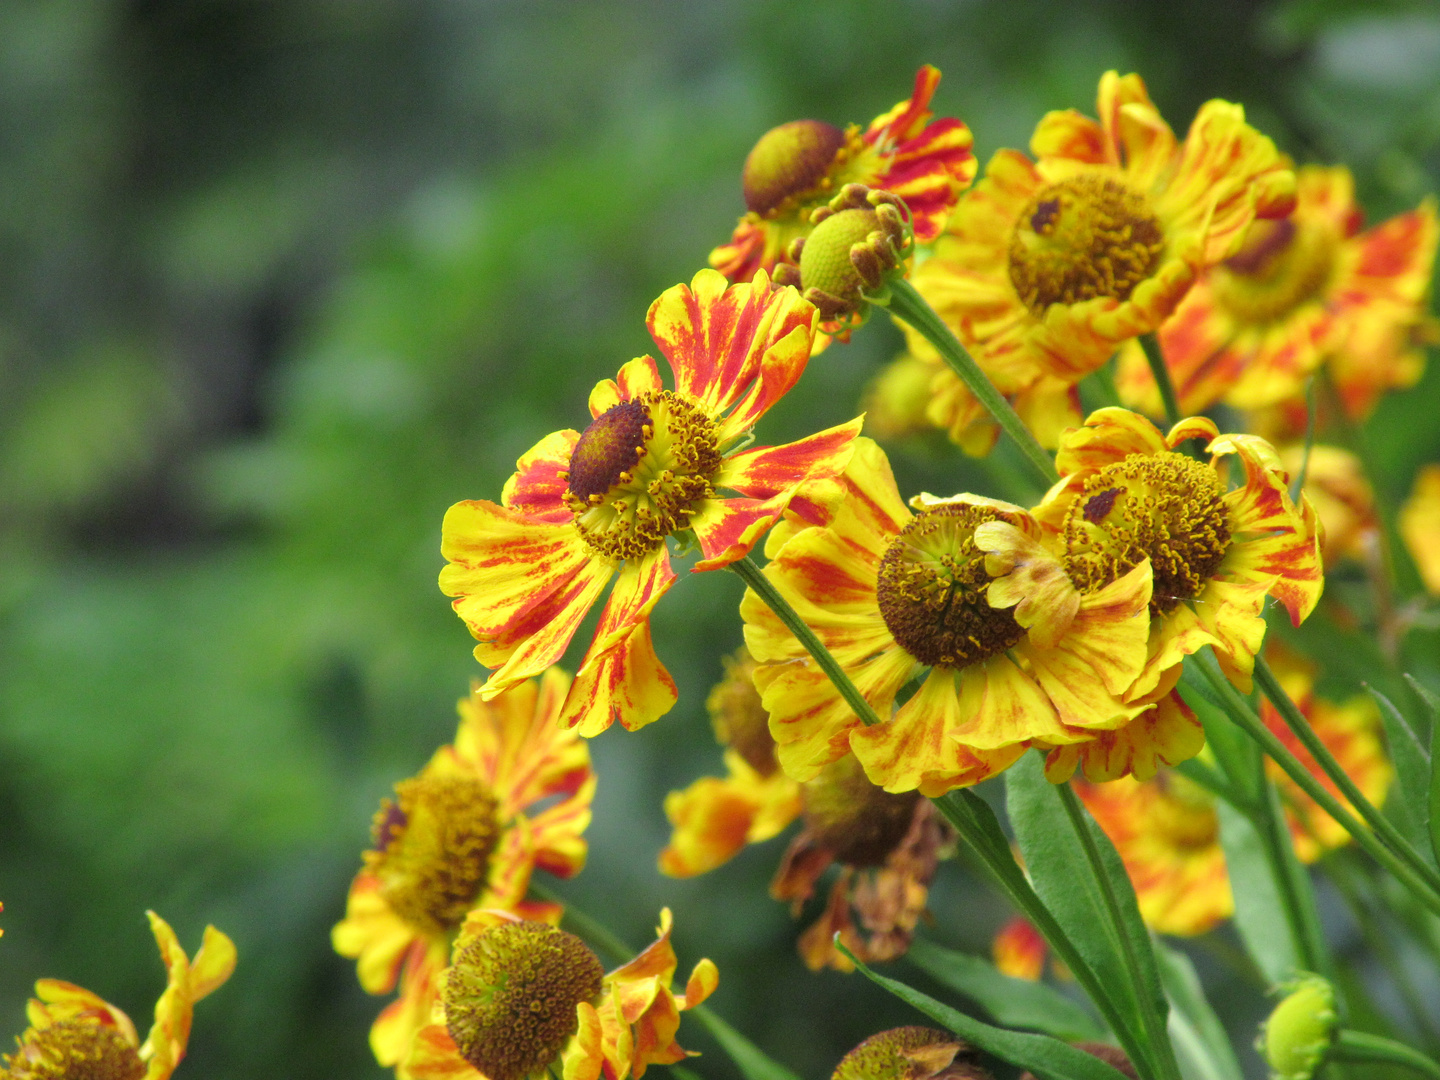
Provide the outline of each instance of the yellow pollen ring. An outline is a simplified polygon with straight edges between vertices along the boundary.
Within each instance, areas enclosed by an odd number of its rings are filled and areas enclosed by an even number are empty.
[[[19,1041],[20,1045],[14,1054],[4,1056],[4,1076],[17,1080],[140,1080],[147,1069],[136,1048],[119,1030],[92,1017],[78,1017],[49,1024],[43,1028],[27,1030]]]

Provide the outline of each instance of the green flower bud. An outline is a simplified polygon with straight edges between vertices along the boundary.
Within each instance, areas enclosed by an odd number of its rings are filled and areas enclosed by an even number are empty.
[[[1286,986],[1287,995],[1276,1007],[1263,1025],[1257,1047],[1269,1065],[1275,1080],[1310,1080],[1331,1047],[1338,1024],[1334,990],[1328,981],[1316,975],[1305,975]]]

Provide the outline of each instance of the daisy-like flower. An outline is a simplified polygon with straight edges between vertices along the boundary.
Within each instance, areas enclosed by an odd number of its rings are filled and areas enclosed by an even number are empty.
[[[1001,150],[990,160],[984,179],[960,201],[931,257],[913,274],[914,285],[967,346],[1001,392],[1010,396],[1022,417],[1034,413],[1037,438],[1052,446],[1066,416],[1079,420],[1071,385],[1104,363],[1122,342],[1160,326],[1204,268],[1234,253],[1253,218],[1284,215],[1293,204],[1294,175],[1269,140],[1245,124],[1242,107],[1217,100],[1202,105],[1184,142],[1178,141],[1149,99],[1140,77],[1106,72],[1099,84],[1097,122],[1072,110],[1047,114],[1030,140],[1035,161],[1014,150]],[[976,423],[987,429],[969,395],[956,389],[949,429],[962,432]],[[912,351],[926,359],[935,355],[915,331],[906,332]]]
[[[1426,589],[1433,595],[1440,595],[1440,465],[1432,464],[1423,467],[1417,474],[1412,493],[1400,511],[1398,525],[1405,544],[1420,573]]]
[[[749,281],[759,273],[770,274],[781,264],[792,241],[809,233],[811,212],[829,201],[846,184],[857,183],[902,197],[909,209],[917,242],[926,243],[938,236],[961,191],[969,185],[976,171],[971,131],[958,119],[935,119],[928,105],[940,80],[939,70],[927,65],[918,70],[913,95],[876,119],[862,132],[856,124],[844,131],[818,119],[793,121],[768,131],[749,153],[741,176],[747,212],[740,220],[729,243],[712,250],[709,263],[733,282]]]
[[[766,275],[729,288],[720,273],[703,269],[689,286],[674,286],[652,304],[647,323],[674,376],[674,390],[664,388],[655,360],[647,355],[624,365],[617,379],[597,383],[589,402],[593,419],[583,433],[568,429],[548,436],[523,456],[499,503],[467,500],[450,508],[443,523],[441,587],[477,641],[476,658],[495,671],[480,693],[491,698],[557,661],[612,576],[617,579],[562,711],[561,721],[593,736],[618,719],[629,729],[639,728],[667,712],[676,699],[675,684],[653,651],[649,613],[675,580],[667,540],[693,538],[703,555],[695,570],[716,569],[743,557],[795,499],[819,498],[846,464],[859,419],[784,446],[741,449],[754,423],[800,378],[810,355],[816,311],[791,288],[773,289]]]
[[[541,1080],[554,1069],[567,1080],[624,1080],[642,1077],[651,1064],[674,1064],[689,1055],[675,1040],[681,1012],[699,1005],[718,985],[718,971],[708,958],[697,963],[681,995],[671,990],[677,959],[670,944],[671,912],[661,911],[658,939],[636,958],[607,975],[598,957],[576,936],[543,922],[524,921],[501,913],[476,911],[458,937],[435,1018],[418,1032],[407,1066],[416,1080]]]
[[[1362,213],[1355,200],[1353,178],[1346,167],[1305,166],[1297,171],[1297,202],[1290,217],[1251,223],[1239,251],[1211,269],[1193,287],[1157,334],[1182,410],[1199,413],[1220,399],[1245,410],[1302,401],[1306,379],[1327,359],[1333,359],[1335,380],[1352,418],[1364,418],[1384,391],[1410,385],[1421,375],[1424,353],[1416,348],[1415,333],[1428,323],[1427,307],[1438,235],[1435,200],[1361,232]],[[1123,353],[1117,383],[1124,400],[1155,414],[1161,402],[1143,355],[1134,349]]]
[[[867,781],[853,755],[827,766],[815,779],[800,785],[779,769],[767,714],[751,680],[757,664],[744,648],[726,663],[727,674],[707,700],[719,740],[726,745],[727,777],[703,777],[683,791],[671,791],[664,804],[674,834],[659,858],[660,871],[675,877],[692,877],[725,863],[747,844],[769,840],[801,816],[805,827],[791,844],[771,885],[771,896],[789,903],[796,916],[832,862],[842,864],[822,917],[803,932],[797,944],[802,958],[814,970],[827,966],[850,971],[854,965],[833,945],[836,933],[849,950],[866,962],[891,960],[905,952],[927,903],[928,891],[947,833],[931,804],[912,793],[888,794]]]
[[[1220,435],[1212,422],[1202,417],[1183,420],[1164,435],[1144,417],[1121,408],[1099,409],[1062,438],[1056,462],[1061,478],[1035,510],[1063,554],[1064,570],[1082,591],[1104,586],[1145,560],[1153,568],[1152,619],[1146,667],[1129,692],[1129,701],[1151,697],[1165,688],[1162,679],[1189,654],[1209,643],[1230,681],[1249,693],[1254,659],[1264,635],[1263,607],[1267,596],[1280,601],[1296,626],[1313,610],[1323,587],[1319,525],[1313,508],[1303,494],[1297,508],[1287,490],[1289,478],[1272,446],[1255,435]],[[1227,491],[1220,471],[1231,454],[1243,465],[1244,485]],[[1176,449],[1190,439],[1203,439],[1210,459],[1204,463]]]
[[[210,925],[192,962],[186,955],[169,925],[153,912],[146,912],[167,972],[167,986],[156,1004],[154,1024],[143,1044],[131,1019],[123,1011],[84,988],[57,979],[39,979],[27,1008],[28,1029],[17,1039],[17,1050],[3,1057],[3,1075],[14,1080],[52,1080],[75,1077],[87,1080],[168,1080],[186,1053],[195,1003],[222,985],[233,971],[237,955],[231,939]]]
[[[969,494],[943,500],[920,495],[913,514],[900,499],[887,459],[874,443],[861,439],[845,476],[847,495],[830,524],[795,531],[764,572],[846,671],[882,721],[867,729],[797,640],[752,591],[741,602],[747,646],[762,666],[756,674],[783,769],[797,780],[808,781],[852,749],[871,781],[894,793],[916,789],[928,796],[980,780],[1010,766],[1033,741],[1057,745],[1086,739],[1133,718],[1145,707],[1120,700],[1144,664],[1151,568],[1145,562],[1084,595],[1073,587],[1057,559],[1040,546],[1041,527],[1023,508]],[[921,673],[925,680],[896,711],[897,695]]]
[[[399,987],[399,996],[382,1011],[371,1029],[370,1043],[380,1064],[401,1069],[415,1032],[428,1021],[454,936],[472,909],[482,907],[514,911],[532,919],[559,920],[559,906],[525,898],[535,868],[569,878],[583,867],[595,780],[584,740],[556,722],[570,682],[563,672],[552,668],[540,679],[522,683],[488,702],[476,691],[459,703],[460,721],[454,744],[441,747],[419,774],[396,785],[395,799],[385,799],[374,821],[374,848],[364,854],[364,866],[351,885],[345,918],[333,928],[332,941],[340,955],[357,958],[360,983],[371,994],[387,994]]]

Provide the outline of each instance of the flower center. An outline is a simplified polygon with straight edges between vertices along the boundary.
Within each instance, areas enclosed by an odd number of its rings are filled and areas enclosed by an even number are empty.
[[[772,776],[778,769],[775,744],[769,730],[769,716],[752,681],[753,673],[757,665],[743,645],[733,657],[724,657],[725,676],[711,691],[706,701],[718,741],[735,750],[761,776]]]
[[[722,464],[715,423],[698,406],[669,391],[648,391],[637,398],[617,404],[595,419],[577,441],[568,469],[568,501],[583,539],[596,554],[615,559],[638,559],[659,547],[667,536],[686,530],[697,504],[713,495],[712,481]]]
[[[830,1080],[949,1080],[989,1075],[967,1067],[975,1053],[953,1036],[921,1026],[908,1026],[881,1032],[866,1039],[844,1056]]]
[[[381,894],[393,911],[413,927],[429,935],[444,936],[460,925],[486,880],[490,857],[499,839],[498,802],[487,784],[471,776],[418,776],[395,785],[396,801],[384,800],[373,825],[375,849],[365,853],[366,866],[381,882]]]
[[[817,120],[798,120],[773,128],[760,138],[747,157],[742,174],[742,185],[746,204],[751,211],[765,216],[790,198],[806,194],[820,186],[838,152],[846,143],[846,133],[831,125]]]
[[[1009,243],[1009,275],[1023,303],[1039,317],[1054,303],[1074,304],[1101,296],[1126,301],[1135,287],[1153,273],[1161,261],[1164,233],[1144,196],[1116,179],[1094,175],[1082,175],[1049,185],[1037,193],[1017,222]]]
[[[856,208],[843,210],[825,218],[808,237],[802,250],[799,264],[802,286],[806,290],[814,288],[851,303],[858,301],[863,282],[850,257],[853,246],[866,240],[870,233],[883,231],[882,223],[874,210]]]
[[[15,1053],[3,1057],[6,1069],[3,1075],[14,1080],[139,1080],[147,1070],[135,1047],[119,1030],[92,1017],[82,1017],[58,1021],[43,1028],[27,1030]]]
[[[447,1028],[462,1057],[490,1080],[519,1080],[552,1064],[578,1029],[577,1004],[595,1001],[601,993],[604,970],[598,958],[579,938],[542,922],[505,923],[486,929],[458,947],[442,988]]]
[[[881,615],[896,642],[923,665],[963,667],[1005,651],[1019,641],[1024,633],[1009,611],[992,608],[985,597],[991,578],[984,569],[985,553],[976,548],[973,538],[976,526],[999,517],[993,508],[955,504],[929,508],[912,520],[886,550],[878,569],[877,598]]]
[[[1197,596],[1220,563],[1231,539],[1221,482],[1214,470],[1180,453],[1166,452],[1155,455],[1132,455],[1093,474],[1069,508],[1063,526],[1066,571],[1082,593],[1098,590],[1150,558],[1153,574],[1151,613],[1158,616]]]
[[[1265,323],[1283,320],[1293,311],[1322,292],[1333,273],[1338,238],[1321,226],[1300,224],[1289,218],[1274,221],[1258,220],[1249,227],[1241,251],[1223,263],[1213,277],[1218,303],[1243,323]]]
[[[880,866],[901,843],[909,830],[920,795],[915,791],[892,794],[871,783],[856,758],[848,754],[823,768],[817,776],[802,786],[805,822],[811,835],[839,861],[857,867]]]

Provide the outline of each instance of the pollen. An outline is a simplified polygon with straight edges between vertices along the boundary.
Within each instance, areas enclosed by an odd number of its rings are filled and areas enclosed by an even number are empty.
[[[895,539],[882,557],[878,570],[877,594],[880,613],[896,642],[923,665],[962,668],[1003,652],[1019,642],[1024,633],[1009,610],[991,608],[986,596],[991,578],[985,570],[985,554],[974,545],[974,531],[982,523],[998,519],[995,509],[953,503],[932,508],[915,517]]]
[[[1213,277],[1217,303],[1240,321],[1253,324],[1281,321],[1309,301],[1322,294],[1333,276],[1340,237],[1317,224],[1298,224],[1290,218],[1273,221],[1259,220],[1251,224],[1239,253],[1224,262]]]
[[[920,795],[915,791],[893,794],[869,782],[857,758],[848,754],[823,768],[817,776],[802,786],[805,822],[809,833],[818,845],[828,849],[837,861],[856,867],[882,866],[907,836]]]
[[[577,1004],[595,1001],[601,993],[604,971],[599,959],[578,937],[544,923],[522,922],[496,925],[463,942],[457,949],[443,987],[446,1026],[461,1056],[490,1080],[520,1080],[553,1064],[578,1028]]]
[[[827,123],[815,120],[798,120],[773,128],[759,139],[747,157],[742,174],[742,186],[747,207],[756,214],[767,215],[792,198],[823,190],[823,184],[838,154],[847,144],[846,133]]]
[[[93,1017],[83,1016],[73,1019],[58,1021],[41,1028],[27,1030],[14,1054],[4,1056],[5,1069],[3,1075],[14,1080],[140,1080],[147,1070],[135,1046],[116,1028]]]
[[[1100,297],[1127,300],[1136,286],[1152,275],[1160,263],[1164,245],[1164,234],[1145,197],[1114,178],[1083,174],[1045,187],[1035,195],[1015,225],[1009,245],[1009,276],[1023,303],[1039,317],[1054,303],[1073,304]]]
[[[1063,526],[1066,571],[1080,591],[1093,593],[1149,558],[1153,570],[1152,615],[1161,615],[1198,596],[1225,556],[1231,537],[1221,480],[1213,469],[1180,453],[1166,452],[1154,455],[1134,455],[1103,468],[1090,477],[1069,508]]]
[[[714,495],[713,481],[722,463],[715,422],[696,404],[670,391],[650,391],[613,407],[595,420],[578,439],[570,464],[568,502],[583,540],[598,555],[617,560],[638,559],[660,547],[667,536],[678,535],[689,528],[691,516],[703,501]]]
[[[374,849],[364,854],[367,867],[381,882],[381,894],[393,911],[418,931],[441,937],[458,927],[481,891],[501,830],[497,814],[498,802],[488,786],[477,778],[460,775],[422,775],[396,784],[396,800],[385,800],[374,821]]]

